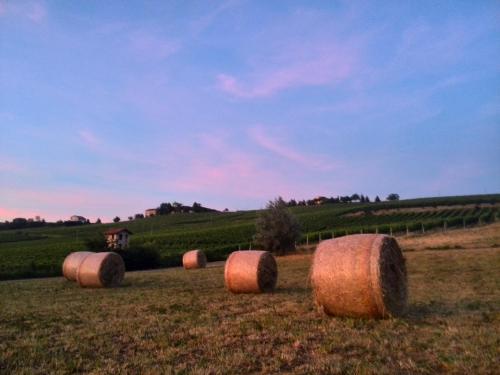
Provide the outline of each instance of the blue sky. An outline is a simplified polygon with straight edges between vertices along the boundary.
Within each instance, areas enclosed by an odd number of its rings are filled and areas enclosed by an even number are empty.
[[[268,199],[278,196],[301,199],[321,195],[367,194],[372,197],[397,191],[403,198],[500,192],[500,3],[496,1],[271,2],[267,1],[175,2],[153,1],[0,1],[0,220],[38,215],[53,220],[76,214],[108,220],[116,215],[123,218],[166,201],[199,202],[214,208],[246,209],[263,207]]]

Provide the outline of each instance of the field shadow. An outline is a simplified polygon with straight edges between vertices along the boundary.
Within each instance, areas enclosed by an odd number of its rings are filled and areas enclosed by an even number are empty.
[[[436,301],[431,301],[424,303],[410,304],[404,318],[410,320],[418,322],[431,318],[442,318],[451,316],[455,314],[455,313],[452,307],[442,302]]]
[[[284,286],[282,287],[277,287],[273,292],[273,294],[286,295],[301,295],[310,293],[310,287],[306,286]]]
[[[418,303],[410,305],[405,316],[406,319],[416,321],[421,321],[433,318],[444,318],[454,316],[474,314],[488,315],[496,310],[495,304],[477,299],[464,299],[451,304],[433,300],[426,303]]]

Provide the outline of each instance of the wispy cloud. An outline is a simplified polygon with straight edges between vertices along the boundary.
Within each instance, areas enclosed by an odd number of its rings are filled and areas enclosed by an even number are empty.
[[[281,142],[267,134],[262,126],[257,126],[249,129],[248,133],[252,140],[261,147],[279,156],[288,160],[299,164],[304,167],[326,171],[335,169],[337,163],[327,160],[327,158],[315,155],[309,155],[299,151]]]
[[[92,131],[87,129],[83,129],[78,131],[78,135],[81,142],[90,148],[94,149],[102,144],[102,140],[97,136]]]
[[[40,23],[44,22],[47,17],[48,13],[47,8],[44,2],[38,1],[29,1],[9,2],[1,0],[0,3],[0,16],[9,15],[27,19],[34,23],[40,24]]]
[[[12,158],[0,155],[0,174],[1,172],[8,173],[18,173],[23,172],[27,169],[20,162]]]
[[[47,11],[45,6],[44,4],[39,2],[35,2],[35,3],[30,4],[28,11],[26,15],[30,20],[37,23],[41,23],[47,16]]]
[[[217,77],[217,87],[223,91],[236,97],[247,98],[267,97],[279,92],[285,90],[295,87],[332,85],[341,81],[349,77],[353,70],[354,57],[343,54],[339,51],[330,51],[309,60],[289,64],[285,64],[279,68],[261,72],[260,71],[253,73],[254,79],[247,83],[243,83],[238,79],[231,75],[227,74],[219,74]]]
[[[341,41],[332,37],[327,40],[322,37],[311,37],[312,40],[304,39],[298,37],[287,40],[284,44],[277,46],[277,51],[266,50],[259,53],[271,55],[256,60],[254,57],[249,58],[251,69],[248,73],[244,73],[237,77],[233,74],[221,73],[216,77],[216,84],[219,89],[236,97],[249,98],[268,97],[285,90],[297,87],[316,86],[333,86],[350,78],[358,68],[360,51],[362,46],[362,37],[348,37]]]
[[[227,10],[241,3],[241,1],[235,0],[227,0],[220,3],[220,4],[201,16],[195,19],[191,23],[191,27],[195,35],[199,34],[212,25],[219,16]]]
[[[74,214],[78,214],[94,220],[102,213],[108,213],[100,218],[109,221],[115,215],[121,216],[123,219],[133,213],[142,211],[144,207],[152,203],[145,197],[137,197],[129,192],[117,191],[101,191],[91,188],[69,188],[50,186],[39,186],[35,188],[20,188],[16,186],[1,186],[0,193],[4,199],[0,208],[0,219],[9,220],[15,217],[32,217],[39,215],[49,220],[67,219]]]
[[[251,200],[262,203],[271,198],[280,195],[286,198],[299,197],[306,197],[317,192],[327,190],[319,183],[313,189],[306,179],[297,177],[297,173],[302,174],[303,170],[297,172],[297,168],[283,168],[275,163],[269,165],[269,159],[263,156],[262,153],[252,147],[248,150],[235,146],[231,139],[218,133],[205,133],[200,136],[196,149],[196,153],[188,163],[180,175],[176,178],[165,181],[165,186],[180,191],[208,196],[213,200],[225,201],[237,197]]]

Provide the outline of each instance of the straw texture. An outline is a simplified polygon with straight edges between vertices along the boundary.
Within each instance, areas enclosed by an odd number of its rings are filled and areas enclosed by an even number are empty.
[[[191,269],[202,268],[206,267],[207,261],[207,259],[204,253],[200,250],[193,250],[186,252],[183,256],[183,267],[186,269]]]
[[[95,253],[88,256],[83,260],[78,269],[77,276],[77,281],[81,287],[89,287],[94,288],[118,286],[123,280],[125,272],[125,265],[121,256],[113,252],[104,252],[100,253]]]
[[[80,252],[74,252],[69,254],[65,259],[62,266],[62,272],[64,277],[68,280],[72,281],[76,281],[77,271],[80,264],[88,255],[92,254],[94,252],[82,251]]]
[[[266,251],[252,250],[247,251],[236,251],[232,253],[227,260],[225,266],[225,283],[228,290],[234,293],[259,293],[272,291],[275,287],[277,280],[278,273],[277,266],[275,259],[271,253]]]
[[[405,312],[407,304],[407,277],[404,257],[395,239],[389,236],[372,234],[359,234],[321,242],[314,254],[311,272],[311,278],[316,304],[324,310],[328,315],[359,317],[369,317],[380,318],[400,315]]]

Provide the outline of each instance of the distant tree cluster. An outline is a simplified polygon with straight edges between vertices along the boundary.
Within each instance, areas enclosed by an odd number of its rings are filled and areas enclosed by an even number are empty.
[[[0,224],[0,230],[19,229],[25,229],[43,227],[53,227],[64,226],[68,227],[85,225],[90,224],[90,220],[82,221],[73,221],[69,220],[67,221],[59,220],[54,223],[47,222],[43,219],[36,220],[29,218],[15,218],[11,221],[6,221]]]
[[[195,202],[190,206],[185,205],[181,203],[173,201],[175,202],[169,203],[170,202],[165,203],[161,203],[161,204],[157,209],[157,215],[166,215],[174,213],[189,213],[212,212],[218,211],[213,209],[203,207],[201,203]]]
[[[388,201],[398,201],[400,198],[399,194],[393,193],[392,193],[388,195],[386,199]]]
[[[310,206],[328,204],[358,203],[370,203],[371,199],[366,195],[355,193],[351,195],[332,197],[319,196],[313,199],[305,200],[298,200],[292,199],[284,204],[289,207],[300,206]],[[393,200],[399,200],[399,195],[394,193],[389,195],[387,198],[388,201]],[[378,195],[374,200],[375,203],[382,202]]]

